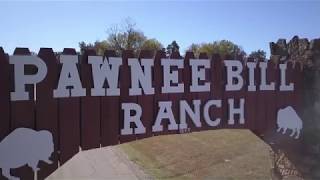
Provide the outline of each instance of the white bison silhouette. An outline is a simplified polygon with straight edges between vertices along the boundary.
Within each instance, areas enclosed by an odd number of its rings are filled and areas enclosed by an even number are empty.
[[[277,132],[280,132],[282,128],[283,130],[283,134],[285,134],[287,129],[291,129],[292,131],[293,132],[289,135],[292,137],[296,134],[295,139],[298,139],[300,135],[300,132],[303,126],[302,120],[299,117],[294,109],[290,106],[287,107],[279,110],[277,116],[277,122],[278,128]]]
[[[54,150],[54,147],[52,135],[50,132],[45,130],[37,131],[31,129],[23,128],[18,128],[13,131],[6,137],[2,141],[0,144],[0,168],[2,168],[2,174],[9,179],[19,179],[19,178],[11,176],[10,171],[11,168],[18,168],[26,164],[32,168],[35,173],[39,170],[37,166],[40,160],[44,161],[49,164],[52,164],[52,161],[48,160]]]

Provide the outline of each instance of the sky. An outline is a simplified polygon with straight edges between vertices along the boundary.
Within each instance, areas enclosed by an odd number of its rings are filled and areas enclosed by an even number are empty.
[[[40,47],[49,47],[61,52],[63,48],[74,48],[79,49],[78,45],[79,41],[90,42],[106,39],[108,28],[123,21],[128,17],[135,21],[137,28],[142,31],[149,38],[157,38],[165,47],[175,39],[180,46],[183,54],[192,43],[212,42],[225,39],[230,40],[239,45],[248,53],[258,49],[264,49],[269,56],[269,42],[276,41],[280,38],[286,38],[288,42],[294,35],[308,39],[320,38],[320,1],[220,1],[184,1],[177,1],[80,1],[30,1],[0,1],[0,44],[6,52],[11,54],[15,47],[27,47],[34,52],[38,52]]]

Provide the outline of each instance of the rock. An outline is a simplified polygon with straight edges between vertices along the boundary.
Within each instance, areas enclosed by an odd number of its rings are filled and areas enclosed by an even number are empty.
[[[286,40],[284,39],[280,39],[276,42],[278,43],[271,42],[270,44],[271,54],[274,55],[280,55],[282,57],[287,57],[288,53],[287,51],[287,47]]]
[[[314,39],[310,41],[310,48],[312,51],[316,51],[320,52],[320,38],[318,39]]]
[[[311,57],[311,61],[314,66],[314,68],[320,70],[320,52],[315,52],[317,53],[313,53]]]
[[[309,48],[309,43],[308,39],[304,38],[305,39],[300,39],[298,40],[299,44],[299,55],[304,55],[305,53]]]
[[[289,42],[288,44],[288,48],[289,58],[293,61],[298,61],[299,59],[299,38],[298,36],[294,36]]]
[[[280,61],[280,55],[271,55],[270,60],[271,61],[275,64],[278,64]]]
[[[286,39],[279,39],[277,42],[277,44],[281,49],[286,50],[287,50],[287,46]]]

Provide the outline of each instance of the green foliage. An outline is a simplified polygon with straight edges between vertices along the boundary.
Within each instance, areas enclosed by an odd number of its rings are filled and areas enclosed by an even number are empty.
[[[163,46],[158,40],[154,39],[149,39],[145,41],[144,42],[141,47],[142,50],[150,50],[155,51],[164,49],[163,48]]]
[[[254,58],[256,60],[260,60],[258,59],[265,60],[266,58],[266,52],[262,50],[259,49],[259,50],[251,52],[249,56],[250,58]]]
[[[142,46],[145,42],[147,40],[146,36],[142,32],[135,28],[135,24],[131,19],[127,18],[122,24],[118,25],[118,24],[114,25],[107,30],[108,35],[106,39],[107,40],[97,41],[94,43],[87,43],[83,42],[83,41],[79,43],[79,45],[82,54],[85,49],[91,49],[89,48],[95,49],[98,55],[102,55],[106,49],[109,49],[116,50],[118,54],[120,54],[122,50],[140,50]]]
[[[111,48],[110,44],[106,41],[97,41],[92,44],[93,43],[86,43],[82,41],[82,42],[79,43],[79,45],[81,53],[82,55],[84,52],[84,50],[89,49],[94,49],[96,51],[97,55],[103,55],[105,50],[109,49]]]
[[[214,54],[220,54],[220,56],[224,56],[229,55],[233,57],[244,57],[246,54],[242,48],[238,45],[230,41],[226,40],[223,40],[219,41],[215,41],[211,43],[192,44],[189,48],[188,50],[194,52],[194,53],[197,57],[201,52],[207,53],[209,55],[207,56],[212,56]]]
[[[108,36],[107,40],[111,47],[111,48],[119,51],[124,50],[135,50],[140,49],[143,44],[147,39],[142,32],[135,28],[136,24],[130,19],[126,19],[122,25],[122,27],[117,26],[119,25],[113,25],[115,26],[109,28],[108,31]]]
[[[167,55],[170,55],[174,52],[179,52],[179,48],[180,48],[177,42],[174,40],[175,41],[171,41],[173,42],[167,46],[166,51]]]

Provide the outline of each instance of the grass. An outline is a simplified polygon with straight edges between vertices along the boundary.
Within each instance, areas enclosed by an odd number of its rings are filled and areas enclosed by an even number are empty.
[[[252,179],[271,179],[271,161],[269,151],[269,147],[262,141],[248,130],[214,130],[212,131],[196,132],[188,134],[157,136],[120,145],[120,148],[128,155],[129,159],[141,167],[147,174],[156,179],[170,179],[174,180],[187,179],[231,179],[243,180]]]

